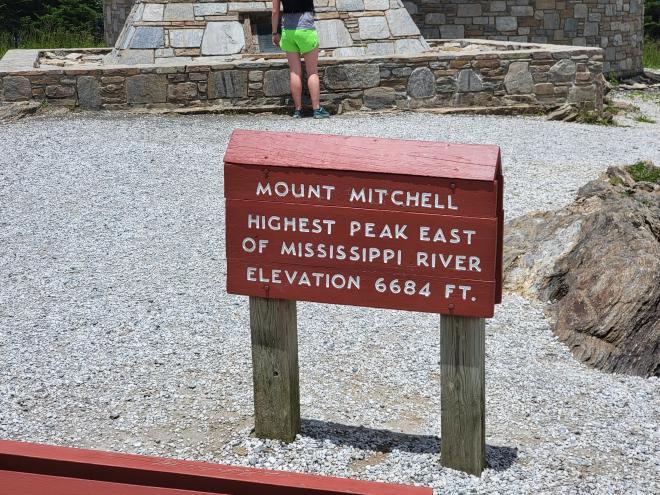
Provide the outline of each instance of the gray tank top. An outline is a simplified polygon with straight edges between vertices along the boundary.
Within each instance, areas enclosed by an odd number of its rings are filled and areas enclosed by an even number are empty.
[[[315,29],[314,20],[314,16],[313,12],[298,12],[294,13],[282,13],[282,29],[291,29],[295,30],[306,29]]]

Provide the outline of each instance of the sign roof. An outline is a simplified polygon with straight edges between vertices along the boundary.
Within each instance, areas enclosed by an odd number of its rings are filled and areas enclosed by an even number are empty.
[[[404,140],[394,140],[382,138],[256,131],[236,130],[232,134],[224,159],[225,163],[333,170],[347,170],[364,172],[485,181],[495,180],[500,171],[500,150],[499,146]],[[309,138],[301,140],[301,135]]]

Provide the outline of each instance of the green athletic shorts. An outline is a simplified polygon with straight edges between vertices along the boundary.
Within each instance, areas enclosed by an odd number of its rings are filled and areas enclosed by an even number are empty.
[[[310,52],[319,46],[319,41],[316,29],[283,29],[281,34],[280,47],[284,52],[305,54]]]

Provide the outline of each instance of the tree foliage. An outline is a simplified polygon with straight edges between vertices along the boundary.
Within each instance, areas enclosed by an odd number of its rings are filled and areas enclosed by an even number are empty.
[[[645,0],[645,10],[644,25],[645,35],[649,38],[659,40],[660,38],[660,0]]]
[[[20,37],[21,33],[39,31],[62,31],[80,33],[88,33],[97,37],[101,37],[103,20],[102,13],[102,0],[0,0],[0,32],[8,33],[16,40]]]

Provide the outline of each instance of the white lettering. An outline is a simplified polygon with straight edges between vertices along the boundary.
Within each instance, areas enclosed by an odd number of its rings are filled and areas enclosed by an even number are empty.
[[[352,188],[351,193],[349,199],[350,202],[358,201],[361,202],[367,202],[365,188],[362,188],[359,193],[354,189],[356,188]]]
[[[270,183],[268,183],[264,186],[260,181],[257,185],[256,194],[256,196],[265,195],[271,196],[272,194],[271,187]]]
[[[242,248],[245,252],[250,253],[254,252],[256,248],[256,241],[252,238],[248,237],[243,240],[242,244]]]

